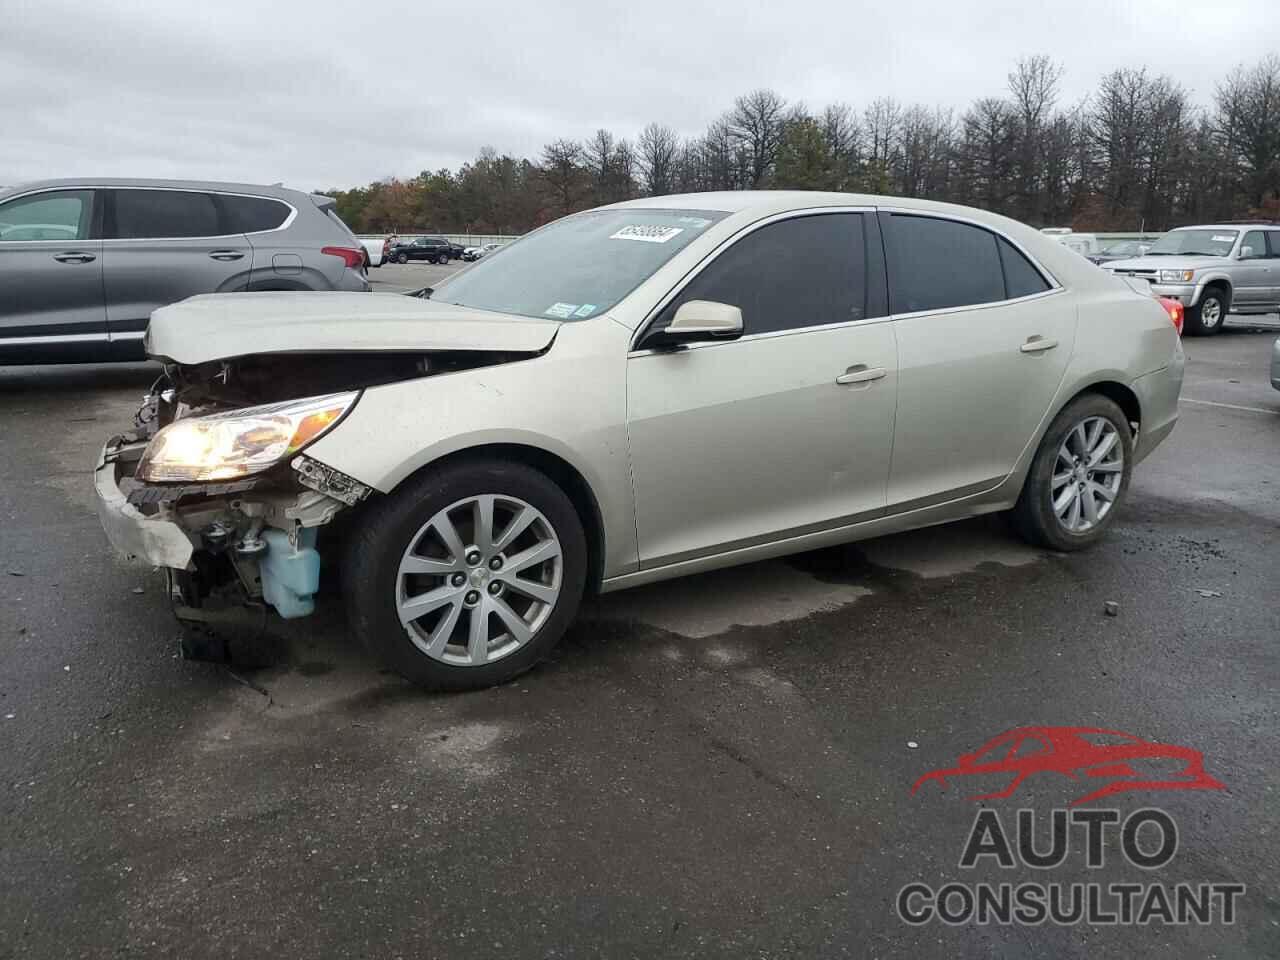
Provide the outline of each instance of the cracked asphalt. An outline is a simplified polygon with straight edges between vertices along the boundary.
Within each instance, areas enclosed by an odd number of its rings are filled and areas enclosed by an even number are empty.
[[[593,599],[551,661],[512,685],[471,695],[426,696],[383,672],[348,640],[336,603],[289,627],[284,661],[254,672],[180,660],[159,576],[111,557],[94,513],[89,471],[103,438],[128,420],[155,372],[146,365],[0,368],[0,956],[20,957],[1024,957],[1280,956],[1279,747],[1280,395],[1266,382],[1271,332],[1239,327],[1211,340],[1191,340],[1181,421],[1171,438],[1139,469],[1111,536],[1089,554],[1051,555],[1022,546],[992,517]],[[1026,725],[1095,725],[1198,750],[1226,790],[1124,794],[1106,801],[1123,812],[1156,805],[1175,817],[1181,841],[1173,862],[1151,875],[1125,864],[1112,836],[1104,869],[1087,871],[1078,837],[1058,871],[956,866],[977,808],[965,783],[911,793],[912,783],[1009,728]],[[1239,882],[1247,885],[1235,924],[1119,926],[907,925],[894,912],[897,890],[911,882]],[[1085,792],[1080,782],[1042,774],[992,806],[1010,823],[1021,806],[1046,814]]]

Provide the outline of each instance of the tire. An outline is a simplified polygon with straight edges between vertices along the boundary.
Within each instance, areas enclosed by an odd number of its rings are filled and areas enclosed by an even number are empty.
[[[349,539],[343,563],[343,588],[350,625],[360,641],[392,670],[428,690],[473,690],[504,683],[532,668],[550,652],[574,618],[582,597],[587,574],[587,548],[581,520],[567,495],[542,473],[520,464],[492,459],[458,462],[422,474],[370,507]],[[450,551],[437,533],[442,515],[463,551],[477,540],[472,498],[492,498],[490,529],[499,552],[486,552],[477,564],[464,552]],[[537,516],[504,550],[500,544],[527,507]],[[550,556],[536,565],[492,571],[494,561],[518,563],[538,549]],[[401,622],[401,606],[428,605],[433,592],[438,600],[416,619]],[[484,637],[477,645],[472,631],[478,611],[483,615]],[[497,607],[499,600],[517,619],[527,637],[521,641],[516,626]],[[404,564],[431,565],[431,573],[406,573]],[[532,600],[523,589],[539,589],[545,600]],[[536,580],[517,576],[522,570],[533,570]],[[501,580],[500,596],[489,596]],[[443,565],[453,572],[434,572]]]
[[[1188,335],[1199,336],[1215,335],[1222,330],[1229,308],[1229,296],[1220,286],[1212,285],[1204,291],[1199,303],[1185,311],[1185,330]]]
[[[406,264],[409,258],[406,253],[398,253],[395,258],[396,262],[400,264]]]
[[[1093,545],[1107,532],[1128,489],[1133,463],[1132,437],[1127,417],[1115,402],[1099,394],[1086,393],[1073,400],[1056,417],[1043,437],[1011,516],[1014,528],[1022,538],[1035,545],[1066,552],[1081,550]],[[1094,472],[1086,465],[1074,465],[1060,456],[1065,444],[1071,453],[1078,451],[1099,421],[1107,425],[1100,429],[1099,445],[1108,443],[1107,426],[1117,439]],[[1091,526],[1081,526],[1089,521],[1087,500],[1091,500],[1098,516]],[[1054,507],[1055,497],[1066,497],[1065,518]],[[1079,513],[1074,513],[1073,498],[1080,501]],[[1055,487],[1055,478],[1070,477]],[[1108,501],[1098,487],[1112,494]],[[1084,435],[1075,431],[1084,428]]]
[[[436,259],[436,264],[443,266],[448,264],[450,259],[448,254],[440,254]]]

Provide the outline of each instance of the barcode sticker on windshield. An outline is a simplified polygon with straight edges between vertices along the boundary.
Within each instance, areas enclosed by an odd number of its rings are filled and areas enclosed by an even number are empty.
[[[682,232],[684,228],[655,225],[629,225],[612,234],[608,239],[625,240],[630,240],[653,243],[665,243]]]
[[[1211,237],[1213,242],[1231,242],[1235,239],[1233,235],[1215,235]]]
[[[543,314],[562,319],[567,319],[571,317],[578,308],[577,304],[557,302],[545,310]]]

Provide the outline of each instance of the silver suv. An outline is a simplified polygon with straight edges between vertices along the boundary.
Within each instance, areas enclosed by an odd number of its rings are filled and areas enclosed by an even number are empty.
[[[1145,256],[1106,263],[1103,268],[1114,273],[1149,281],[1152,294],[1180,301],[1186,309],[1186,333],[1203,336],[1219,332],[1228,313],[1263,314],[1280,309],[1280,224],[1228,224],[1183,227],[1170,231],[1153,244]]]
[[[196,294],[272,290],[311,291],[368,291],[363,248],[335,213],[333,199],[278,187],[180,181],[95,179],[43,181],[0,190],[0,364],[91,362],[143,359],[142,339],[152,310]]]

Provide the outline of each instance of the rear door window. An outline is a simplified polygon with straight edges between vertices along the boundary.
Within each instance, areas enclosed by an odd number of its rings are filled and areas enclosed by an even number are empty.
[[[45,192],[12,200],[0,206],[0,242],[47,241],[71,241],[88,239],[91,225],[93,190],[66,190]]]
[[[278,229],[290,215],[291,209],[282,202],[267,198],[226,195],[215,195],[215,203],[219,207],[222,219],[222,233],[229,234],[262,232]]]
[[[882,295],[872,293],[883,285],[868,284],[869,268],[865,216],[856,212],[799,216],[762,227],[740,239],[700,272],[665,309],[657,322],[658,330],[668,326],[680,304],[692,300],[708,300],[737,306],[742,310],[744,331],[747,335],[854,321],[886,314]]]
[[[1007,299],[1014,299],[1047,291],[1051,288],[1043,276],[1022,253],[1001,236],[997,241],[1001,262],[1003,267]]]
[[[194,191],[121,189],[114,191],[114,224],[109,236],[119,239],[163,239],[209,237],[224,235],[219,223],[218,211],[212,194]]]
[[[944,309],[995,302],[1006,299],[1004,276],[995,234],[979,227],[949,220],[921,216],[893,214],[882,219],[882,224],[887,224],[885,242],[888,257],[891,310],[895,314]]]

